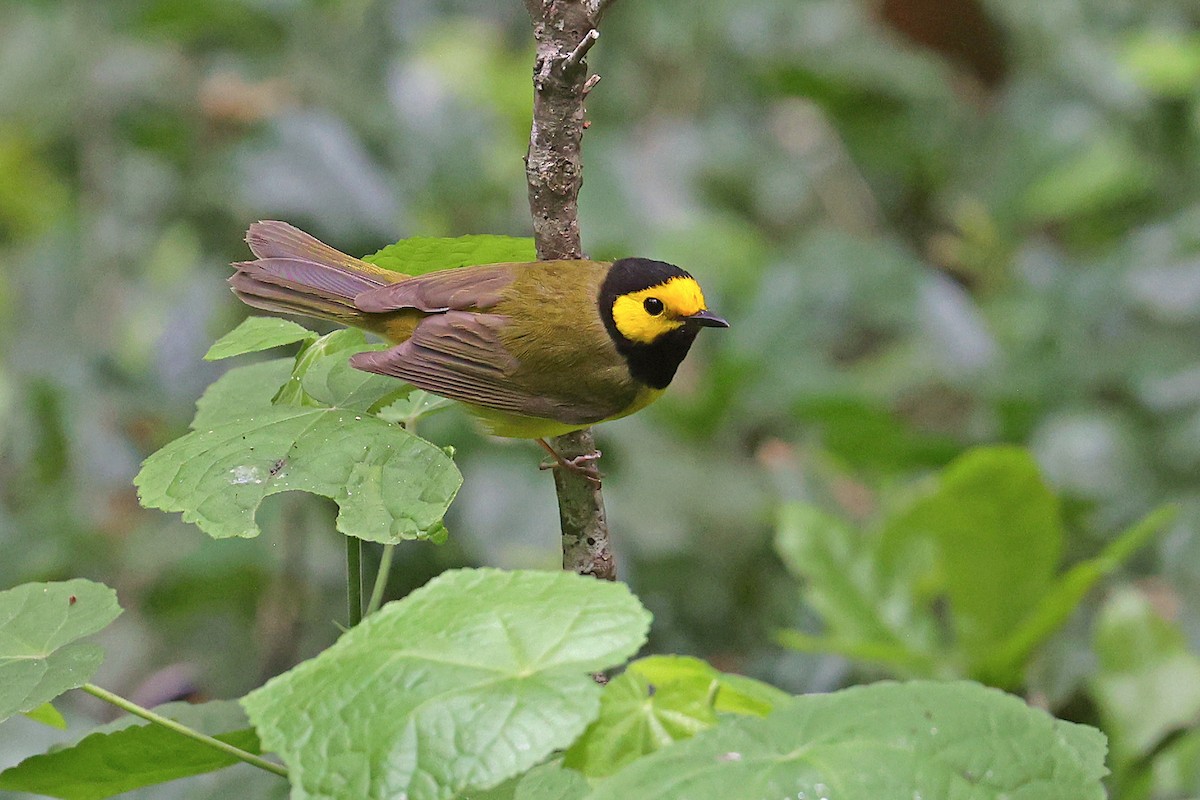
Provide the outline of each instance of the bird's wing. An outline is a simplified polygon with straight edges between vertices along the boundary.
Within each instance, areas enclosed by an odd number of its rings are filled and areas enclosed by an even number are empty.
[[[417,326],[411,338],[387,350],[363,352],[352,356],[351,364],[358,369],[399,378],[420,388],[451,399],[512,413],[576,424],[593,422],[604,416],[607,409],[592,408],[587,402],[545,396],[519,380],[519,362],[500,341],[499,330],[509,321],[504,315],[449,311],[425,318]]]
[[[507,319],[501,316],[457,311],[449,311],[423,319],[409,340],[387,350],[358,353],[350,361],[358,369],[399,378],[426,390],[454,399],[513,412],[521,413],[529,398],[510,383],[519,362],[502,346],[496,333]]]
[[[375,313],[411,308],[430,313],[473,310],[486,311],[500,301],[502,293],[515,279],[517,264],[493,264],[450,269],[429,273],[365,291],[355,297],[355,304],[361,311]]]

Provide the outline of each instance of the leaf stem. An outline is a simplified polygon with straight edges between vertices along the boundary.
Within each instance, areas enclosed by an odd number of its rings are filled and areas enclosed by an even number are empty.
[[[381,605],[394,555],[396,544],[386,544],[383,548],[380,563],[376,575],[372,591],[365,614],[368,616],[378,610]]]
[[[362,605],[362,572],[361,568],[362,552],[362,541],[356,537],[346,536],[346,543],[348,624],[351,628],[361,622],[363,616]]]
[[[91,683],[85,683],[80,688],[84,691],[131,714],[137,716],[222,752],[237,759],[287,779],[289,773],[285,767],[211,736],[204,734],[178,722],[165,717]]]

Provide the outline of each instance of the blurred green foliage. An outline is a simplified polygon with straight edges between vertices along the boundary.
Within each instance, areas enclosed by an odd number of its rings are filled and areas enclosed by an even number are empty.
[[[1066,718],[1101,724],[1112,739],[1120,797],[1169,797],[1200,793],[1200,744],[1186,700],[1200,634],[1200,311],[1200,14],[1183,0],[943,3],[933,15],[921,1],[615,2],[589,65],[604,77],[590,97],[581,219],[587,251],[598,258],[641,253],[690,268],[734,329],[701,342],[658,405],[601,430],[608,505],[622,573],[655,614],[654,651],[702,654],[722,670],[746,672],[793,691],[828,689],[877,674],[838,655],[792,653],[773,643],[779,628],[819,633],[826,618],[772,550],[777,508],[795,500],[863,531],[911,504],[930,474],[976,444],[1028,446],[1057,508],[1061,550],[1048,575],[1087,562],[1150,509],[1172,500],[1182,509],[1166,533],[1128,559],[1041,650],[1018,679],[1028,694]],[[227,368],[200,357],[246,313],[222,283],[249,221],[283,217],[348,252],[369,253],[406,235],[529,234],[522,165],[530,107],[531,34],[522,4],[448,0],[0,1],[0,543],[0,585],[87,576],[115,585],[129,613],[103,634],[110,657],[97,680],[148,702],[191,692],[232,697],[331,642],[342,601],[342,546],[330,505],[294,494],[266,500],[258,516],[263,538],[216,543],[174,517],[138,508],[131,481],[144,457],[185,432],[198,395]],[[405,543],[389,588],[396,597],[450,565],[553,566],[558,557],[555,500],[534,448],[484,439],[455,411],[421,421],[419,433],[454,448],[466,482],[448,517],[448,544]],[[41,729],[0,739],[5,764],[43,747]],[[66,716],[96,713],[82,700]]]
[[[1067,620],[1098,582],[1116,571],[1176,516],[1173,505],[1161,508],[1111,541],[1097,557],[1081,561],[1059,575],[1064,535],[1058,501],[1044,484],[1035,464],[1025,449],[1008,446],[975,448],[957,459],[904,505],[874,521],[869,530],[856,530],[812,505],[794,504],[784,507],[775,544],[787,567],[803,581],[806,601],[820,615],[828,632],[823,637],[790,630],[780,634],[782,643],[803,652],[839,653],[903,677],[968,677],[1003,688],[1018,689],[1025,683],[1029,659]]]

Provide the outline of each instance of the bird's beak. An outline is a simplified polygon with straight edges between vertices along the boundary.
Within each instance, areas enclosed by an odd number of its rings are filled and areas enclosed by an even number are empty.
[[[725,319],[707,310],[703,310],[685,318],[686,320],[705,327],[713,327],[728,328],[729,324]]]

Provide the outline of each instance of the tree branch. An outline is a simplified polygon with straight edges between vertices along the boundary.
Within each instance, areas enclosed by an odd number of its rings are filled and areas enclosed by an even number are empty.
[[[582,180],[581,144],[584,125],[584,97],[595,81],[585,88],[586,55],[599,36],[598,27],[601,15],[612,0],[524,0],[534,27],[537,50],[533,76],[534,90],[533,116],[526,170],[534,234],[540,260],[583,258],[578,222],[577,199]],[[566,469],[554,470],[560,515],[564,569],[612,580],[615,574],[601,491],[584,477]],[[595,440],[590,428],[555,438],[553,447],[567,460],[595,451]]]
[[[588,52],[598,39],[600,34],[598,30],[592,28],[584,37],[576,47],[567,57],[564,63],[564,68],[573,66],[581,62]]]

